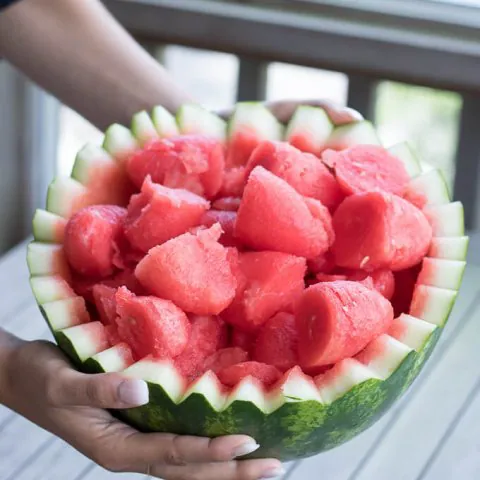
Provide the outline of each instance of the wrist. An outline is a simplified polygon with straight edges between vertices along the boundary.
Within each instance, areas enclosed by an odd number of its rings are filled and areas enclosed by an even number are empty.
[[[10,383],[10,373],[12,370],[13,357],[18,350],[25,342],[17,337],[0,328],[0,403],[8,406],[11,388]]]

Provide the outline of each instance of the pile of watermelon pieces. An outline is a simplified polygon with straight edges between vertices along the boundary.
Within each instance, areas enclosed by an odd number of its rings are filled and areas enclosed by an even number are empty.
[[[78,210],[68,221],[65,230],[64,247],[75,292],[85,298],[93,319],[105,324],[110,345],[126,342],[135,361],[148,357],[170,359],[191,383],[208,370],[214,371],[223,385],[230,389],[247,376],[252,376],[270,388],[286,371],[298,365],[306,375],[319,376],[341,360],[358,354],[375,338],[389,331],[393,318],[408,310],[421,264],[431,245],[432,229],[422,210],[425,199],[406,189],[410,178],[401,160],[379,145],[358,145],[343,149],[328,149],[317,155],[301,151],[287,142],[269,140],[247,146],[228,145],[209,137],[191,134],[151,140],[127,159],[125,165],[129,180],[127,206],[95,205]]]

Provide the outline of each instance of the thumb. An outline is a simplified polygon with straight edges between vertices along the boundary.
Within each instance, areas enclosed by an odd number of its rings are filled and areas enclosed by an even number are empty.
[[[129,408],[146,404],[149,400],[149,393],[147,384],[143,380],[126,378],[114,373],[102,374],[83,374],[70,369],[65,369],[55,378],[53,388],[49,388],[50,396],[50,402],[58,406],[87,406],[112,409],[121,408]]]

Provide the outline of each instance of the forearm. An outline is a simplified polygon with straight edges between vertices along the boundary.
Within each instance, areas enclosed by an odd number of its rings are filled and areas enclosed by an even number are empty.
[[[8,393],[10,388],[8,384],[9,382],[9,371],[11,371],[11,360],[14,353],[17,349],[20,346],[24,343],[23,341],[0,328],[0,405],[5,405],[10,406],[9,397]]]
[[[146,51],[141,48],[115,20],[98,0],[23,0],[0,15],[0,53],[37,83],[84,116],[102,130],[112,122],[128,123],[134,112],[159,104],[174,112],[183,103],[192,100],[175,85],[165,70]]]

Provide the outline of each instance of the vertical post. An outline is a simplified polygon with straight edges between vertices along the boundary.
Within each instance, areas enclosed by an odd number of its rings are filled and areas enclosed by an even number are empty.
[[[360,112],[367,119],[373,121],[374,119],[374,110],[376,93],[376,89],[378,81],[363,75],[351,74],[353,75],[349,75],[348,92],[347,102],[348,106]]]
[[[3,198],[0,204],[0,253],[4,252],[23,238],[23,221],[22,214],[24,203],[25,189],[21,187],[22,171],[22,141],[25,137],[20,120],[23,103],[21,88],[19,88],[19,76],[8,64],[0,62],[0,103],[1,107],[0,124],[0,168],[2,173],[0,177],[0,190]]]
[[[454,199],[462,202],[464,207],[465,215],[465,225],[468,230],[476,229],[479,225],[480,215],[479,203],[480,199],[480,170],[479,166],[480,160],[480,137],[478,133],[478,120],[480,117],[480,93],[462,93],[463,105],[461,113],[459,137],[456,155],[455,174],[453,194]]]
[[[31,219],[36,208],[44,208],[48,186],[57,172],[57,161],[59,130],[59,124],[60,102],[56,99],[25,79],[24,84],[24,95],[23,122],[25,133],[23,152],[23,178],[26,194],[24,209],[24,232],[28,235],[31,231]]]
[[[57,157],[59,103],[30,82],[6,63],[0,63],[0,103],[2,110],[0,117],[0,166],[2,173],[0,177],[0,190],[2,194],[2,202],[0,202],[0,252],[4,252],[26,237],[31,233],[31,220],[35,208],[45,205],[45,198],[48,185],[55,173]]]
[[[262,61],[248,57],[240,57],[237,90],[237,101],[256,101],[265,100],[266,96],[267,64]]]

